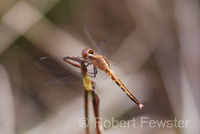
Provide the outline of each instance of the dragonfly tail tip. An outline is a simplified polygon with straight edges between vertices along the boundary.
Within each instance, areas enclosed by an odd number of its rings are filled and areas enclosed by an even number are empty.
[[[143,104],[139,104],[139,108],[141,109],[145,106]]]

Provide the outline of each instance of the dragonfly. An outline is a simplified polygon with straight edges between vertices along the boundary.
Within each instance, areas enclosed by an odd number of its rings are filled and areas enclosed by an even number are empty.
[[[73,66],[81,68],[76,64],[73,64],[73,62],[68,60],[70,59],[76,61],[80,61],[81,58],[85,63],[87,63],[86,67],[90,65],[94,66],[93,67],[93,73],[88,73],[87,76],[88,74],[91,78],[95,78],[99,72],[103,71],[104,72],[119,86],[122,90],[133,102],[137,104],[140,109],[142,109],[144,106],[130,91],[121,81],[111,68],[110,65],[110,64],[107,59],[104,55],[101,48],[98,46],[100,46],[94,38],[90,32],[87,27],[85,27],[85,31],[91,42],[92,42],[93,46],[95,46],[100,50],[102,54],[98,54],[96,55],[94,54],[94,50],[91,48],[85,48],[82,52],[82,57],[69,57],[69,56],[61,58],[56,58],[51,56],[49,57],[44,57],[39,59],[38,62],[39,68],[52,71],[52,72],[56,72],[60,73],[61,72],[65,72],[65,70],[63,69],[58,70],[60,69],[48,68],[49,60],[53,60],[61,62],[69,63]],[[49,81],[46,83],[51,83],[67,80],[67,82],[69,78],[77,78],[81,76],[79,75],[73,76],[73,77],[69,75],[70,76],[65,76],[68,78],[60,77],[56,78]],[[97,71],[100,70],[102,71]]]
[[[142,109],[144,106],[129,90],[121,81],[111,68],[109,63],[106,57],[102,55],[94,55],[94,50],[91,48],[87,48],[82,51],[82,57],[86,62],[87,60],[88,64],[92,64],[94,68],[97,68],[103,71],[117,84],[130,99],[137,104],[140,109]]]
[[[141,110],[144,106],[129,90],[121,81],[111,68],[109,63],[104,53],[102,52],[103,55],[94,55],[94,50],[91,48],[87,48],[82,51],[82,57],[86,62],[87,60],[88,64],[92,64],[94,69],[98,68],[98,69],[103,71],[116,83],[129,98],[138,105],[138,106]],[[87,35],[91,41],[93,45],[94,46],[98,48],[98,49],[102,51],[102,49],[98,46],[100,46],[94,38],[90,32],[88,28],[89,27],[85,27],[85,30]]]

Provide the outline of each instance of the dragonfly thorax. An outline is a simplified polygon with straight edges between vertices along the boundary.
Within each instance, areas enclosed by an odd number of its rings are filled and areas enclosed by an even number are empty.
[[[91,63],[97,68],[101,70],[105,71],[110,69],[110,65],[107,60],[105,56],[101,55],[98,55],[94,56],[96,55],[91,55],[89,59],[90,63]]]
[[[110,65],[109,62],[108,62],[106,57],[102,55],[94,55],[94,53],[93,49],[89,48],[87,48],[83,50],[82,53],[82,58],[92,64],[97,68],[104,71],[110,69]]]

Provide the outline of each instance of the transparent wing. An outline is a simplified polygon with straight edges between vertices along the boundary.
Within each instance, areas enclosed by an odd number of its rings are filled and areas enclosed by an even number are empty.
[[[35,63],[35,64],[39,69],[53,73],[60,74],[63,76],[56,77],[45,82],[45,84],[49,85],[54,84],[63,84],[77,82],[77,80],[81,80],[79,79],[83,76],[82,75],[79,68],[70,69],[70,67],[71,65],[63,60],[63,57],[50,56],[46,56],[46,57],[39,58]]]
[[[92,78],[92,80],[96,82],[96,83],[100,83],[105,81],[109,76],[103,71],[98,69],[97,77]]]
[[[58,85],[62,84],[65,84],[74,83],[81,79],[81,76],[77,75],[68,75],[66,76],[56,77],[45,82],[45,84],[50,85],[60,84]]]
[[[107,46],[105,41],[104,40],[100,42],[99,41],[99,45],[103,53],[101,54],[104,55],[109,61],[109,57],[107,51],[107,47],[105,46]]]
[[[35,64],[39,69],[53,73],[61,74],[63,76],[56,77],[45,82],[45,84],[49,85],[56,84],[63,84],[72,83],[76,82],[82,78],[82,74],[80,68],[72,67],[75,69],[69,69],[71,65],[68,63],[64,61],[62,57],[51,56],[47,56],[45,57],[39,58],[35,63]],[[105,80],[108,77],[106,73],[98,69],[97,70],[97,74],[94,74],[94,70],[92,67],[92,65],[91,65],[87,67],[91,69],[88,70],[88,75],[96,82],[100,82]],[[97,77],[94,77],[95,76]]]
[[[55,85],[66,84],[73,83],[77,83],[77,82],[82,80],[82,76],[81,74],[77,75],[78,74],[74,75],[76,74],[72,75],[69,75],[56,77],[45,82],[46,85]],[[97,71],[99,72],[97,73],[95,78],[94,76],[93,78],[94,74],[92,71],[92,70],[88,72],[90,77],[91,77],[92,80],[98,83],[101,82],[105,81],[108,77],[108,76],[105,72],[101,71]]]
[[[74,70],[68,68],[71,66],[71,65],[63,60],[63,57],[50,56],[46,56],[46,57],[39,58],[35,63],[36,66],[42,70],[43,70],[54,73],[61,74],[72,74],[72,71]]]
[[[97,69],[96,77],[94,74],[94,69],[90,69],[88,72],[90,73],[88,73],[92,80],[98,83],[101,82],[105,81],[108,77],[108,75],[103,71],[99,69]],[[95,77],[94,78],[94,76],[95,76]]]
[[[105,41],[103,41],[99,43],[97,42],[89,30],[87,26],[83,27],[86,29],[84,29],[87,36],[90,41],[94,47],[97,51],[98,52],[102,55],[103,55],[107,58],[108,58],[106,52],[106,45]]]

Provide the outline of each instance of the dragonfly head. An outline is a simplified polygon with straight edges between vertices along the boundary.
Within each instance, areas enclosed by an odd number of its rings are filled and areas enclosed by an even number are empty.
[[[88,60],[90,57],[90,56],[94,54],[94,53],[93,49],[89,48],[87,48],[83,50],[82,53],[82,57],[84,60]]]

